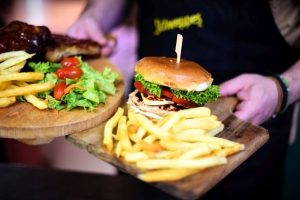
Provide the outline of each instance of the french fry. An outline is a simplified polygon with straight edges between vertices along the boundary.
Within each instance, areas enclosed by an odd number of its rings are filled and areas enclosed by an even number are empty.
[[[117,125],[119,120],[123,114],[125,110],[119,107],[117,111],[113,117],[109,119],[105,126],[104,131],[104,136],[103,143],[110,152],[112,151],[113,147],[113,139],[112,135],[113,130]]]
[[[216,135],[222,131],[223,131],[224,127],[224,126],[222,123],[219,127],[212,129],[208,131],[207,132],[206,134],[211,136],[215,136]]]
[[[119,140],[119,143],[118,141],[115,149],[115,153],[118,158],[121,156],[123,150],[122,149],[122,144]]]
[[[177,132],[186,129],[201,129],[208,130],[216,128],[220,126],[222,122],[211,119],[213,118],[207,117],[202,117],[204,118],[200,118],[186,119],[181,121],[175,125],[173,126],[172,130],[173,132]]]
[[[48,108],[48,105],[45,100],[39,98],[34,95],[30,94],[28,95],[24,95],[24,99],[25,98],[27,102],[31,103],[31,104],[39,109],[43,110],[44,109]],[[15,84],[21,87],[23,87],[28,85],[30,84],[24,83],[26,82],[16,81]]]
[[[181,159],[185,159],[183,160],[190,159],[191,159],[199,157],[206,155],[207,155],[212,152],[210,148],[206,146],[198,146],[200,147],[196,147],[187,151],[178,158]]]
[[[136,162],[140,160],[144,160],[149,158],[148,155],[143,152],[129,152],[124,155],[124,159],[128,162]]]
[[[124,110],[122,112],[118,111],[107,123],[104,130],[104,138],[103,143],[110,152],[113,148],[117,157],[139,168],[142,173],[137,176],[141,179],[148,182],[171,181],[178,180],[207,168],[228,163],[226,157],[244,149],[244,145],[221,138],[213,137],[216,134],[223,130],[224,126],[215,115],[211,115],[210,109],[201,106],[201,108],[187,109],[166,116],[159,120],[153,121],[142,115],[129,110],[128,117],[123,116]]]
[[[181,131],[180,132],[180,133],[185,134],[199,134],[204,135],[202,134],[207,134],[207,131],[206,131],[202,129],[186,129]]]
[[[0,91],[6,89],[7,88],[11,85],[11,81],[7,81],[5,82],[0,82]]]
[[[13,73],[4,75],[0,75],[0,82],[11,81],[18,81],[22,80],[23,81],[32,82],[38,80],[42,80],[44,78],[44,74],[39,72],[21,72],[19,73]]]
[[[169,132],[163,130],[159,127],[155,125],[148,119],[144,116],[140,114],[137,114],[135,115],[140,125],[151,134],[158,138],[162,139],[166,139],[170,137],[170,133],[167,133]]]
[[[120,131],[120,139],[122,146],[123,149],[126,150],[131,150],[132,146],[130,141],[129,138],[127,128],[126,122],[127,118],[126,116],[121,116],[119,122],[118,126],[121,126]]]
[[[16,101],[16,97],[3,97],[1,98],[0,99],[0,108],[6,107],[15,103]]]
[[[28,94],[30,95],[26,95],[23,97],[27,100],[26,101],[30,103],[34,106],[41,110],[49,108],[48,107],[48,105],[45,100],[39,98],[34,95]]]
[[[164,150],[165,149],[161,146],[159,142],[149,143],[145,142],[141,142],[141,150],[153,152],[159,152]]]
[[[17,64],[30,58],[34,56],[34,54],[27,54],[29,55],[24,55],[10,58],[1,63],[0,64],[0,69],[3,70],[1,69],[6,69]]]
[[[149,144],[150,144],[157,140],[158,138],[152,135],[149,135],[143,139],[143,141]]]
[[[214,166],[225,164],[227,163],[227,161],[226,157],[218,156],[210,156],[212,157],[207,157],[195,159],[180,160],[178,159],[153,159],[137,161],[136,166],[142,169],[148,169],[148,170],[172,168],[176,168],[197,169],[203,169]]]
[[[221,146],[218,144],[211,143],[195,142],[188,142],[177,140],[160,140],[160,144],[165,148],[171,151],[173,151],[179,149],[190,149],[199,147],[204,146],[208,147],[212,150],[217,150],[221,149]]]
[[[139,127],[139,128],[136,134],[140,139],[140,140],[143,139],[143,138],[146,134],[147,131],[142,127]]]
[[[20,72],[20,71],[24,66],[26,63],[26,61],[23,61],[13,66],[3,70],[0,70],[0,75],[4,75],[14,73]]]
[[[138,177],[140,179],[147,182],[151,182],[170,181],[175,181],[191,175],[196,173],[199,170],[183,169],[164,169],[162,170],[158,170],[146,172],[142,174],[139,174]]]
[[[203,117],[207,117],[211,115],[211,112],[209,108],[205,107],[196,107],[198,108],[194,108],[182,110],[178,111],[177,114],[180,115],[181,118],[190,118]]]
[[[9,52],[1,53],[0,56],[0,62],[7,60],[14,57],[26,56],[31,55],[24,51],[11,51]]]
[[[135,118],[135,113],[132,109],[128,109],[128,117],[129,121],[135,123],[135,124],[138,123],[136,117]]]
[[[169,131],[174,125],[176,123],[180,120],[180,115],[175,113],[176,114],[172,114],[169,118],[161,127],[161,129],[165,131]]]
[[[161,151],[156,153],[156,158],[159,159],[175,159],[181,156],[183,152],[182,150],[177,150],[179,149],[172,151],[165,150],[167,151]]]
[[[3,97],[21,96],[22,96],[30,94],[34,94],[45,91],[52,89],[54,86],[54,85],[48,82],[44,83],[39,83],[27,85],[23,87],[9,88],[4,90],[0,92],[0,98]]]
[[[213,155],[224,156],[229,156],[236,153],[237,152],[238,152],[242,150],[244,150],[244,145],[238,144],[240,145],[238,145],[231,147],[230,147],[223,149],[218,150],[212,153]]]
[[[183,141],[190,142],[205,142],[218,144],[224,147],[233,147],[239,145],[238,143],[234,142],[221,138],[208,136],[206,135],[194,135],[180,134],[180,133],[175,135],[176,139]]]

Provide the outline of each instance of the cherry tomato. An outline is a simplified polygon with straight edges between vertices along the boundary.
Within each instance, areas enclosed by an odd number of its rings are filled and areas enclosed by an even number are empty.
[[[56,71],[56,75],[57,75],[59,79],[67,79],[65,78],[73,79],[80,78],[83,74],[83,70],[82,72],[81,68],[74,66],[70,66],[72,67],[63,67],[59,69]]]
[[[172,92],[169,90],[164,88],[163,90],[162,88],[162,93],[160,94],[164,97],[166,97],[172,99],[173,95],[174,96]]]
[[[79,59],[78,59],[74,57],[68,57],[64,58],[61,62],[61,65],[64,67],[69,67],[74,66],[78,67],[80,63]]]
[[[179,98],[174,95],[172,98],[172,101],[185,107],[189,108],[194,106],[194,103],[188,100],[187,100],[180,98]]]
[[[65,82],[59,82],[54,88],[54,98],[58,100],[62,98],[65,94],[66,84]]]
[[[141,82],[137,81],[135,81],[134,84],[135,88],[140,92],[146,94],[148,94],[148,92],[143,86]]]

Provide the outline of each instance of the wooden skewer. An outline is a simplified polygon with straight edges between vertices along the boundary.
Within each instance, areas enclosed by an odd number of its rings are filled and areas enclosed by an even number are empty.
[[[177,55],[177,61],[175,62],[180,63],[181,56],[182,44],[183,40],[183,36],[181,34],[177,34],[177,38],[176,43],[175,51]]]

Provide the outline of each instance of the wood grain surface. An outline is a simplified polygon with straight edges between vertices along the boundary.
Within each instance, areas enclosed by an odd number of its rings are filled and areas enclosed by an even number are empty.
[[[64,110],[58,111],[49,109],[45,110],[40,110],[28,103],[22,103],[20,102],[6,108],[0,108],[0,137],[16,139],[19,139],[25,143],[30,144],[40,144],[50,142],[52,138],[66,135],[72,133],[85,130],[100,124],[113,114],[123,100],[124,90],[124,84],[121,76],[121,78],[117,83],[117,93],[113,96],[108,96],[107,100],[105,105],[99,105],[96,110],[89,112],[81,108],[75,109],[68,111]],[[94,68],[101,71],[106,67],[109,67],[116,71],[120,72],[110,62],[105,59],[92,59],[87,62]]]
[[[233,155],[228,158],[228,164],[212,168],[206,170],[185,178],[178,181],[154,183],[152,185],[180,199],[196,199],[204,194],[253,154],[256,151],[268,140],[269,136],[268,132],[264,128],[252,125],[237,118],[232,114],[232,110],[237,102],[235,98],[221,98],[216,102],[206,105],[211,108],[213,113],[219,117],[223,122],[226,128],[217,136],[241,143],[245,145],[245,150]],[[90,129],[79,133],[75,133],[67,136],[67,140],[84,149],[98,158],[107,162],[125,172],[134,176],[138,174],[139,170],[135,167],[114,157],[114,156],[107,152],[101,141],[103,137],[103,130],[105,123]]]

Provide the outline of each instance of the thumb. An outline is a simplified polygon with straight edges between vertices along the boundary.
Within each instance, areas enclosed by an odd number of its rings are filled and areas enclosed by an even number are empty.
[[[220,92],[222,96],[230,96],[238,93],[243,87],[243,83],[244,81],[242,77],[240,76],[237,77],[232,79],[231,79],[225,82],[220,85]]]

